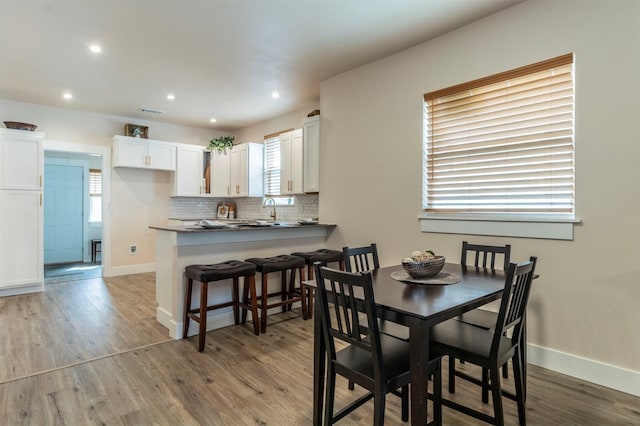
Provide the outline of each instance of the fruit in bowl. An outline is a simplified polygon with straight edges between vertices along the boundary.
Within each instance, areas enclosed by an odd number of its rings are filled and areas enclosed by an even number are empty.
[[[417,279],[431,278],[437,275],[443,268],[445,261],[445,257],[441,256],[435,255],[433,251],[426,250],[424,251],[414,251],[409,258],[408,256],[402,260],[402,265],[405,270],[412,278]]]

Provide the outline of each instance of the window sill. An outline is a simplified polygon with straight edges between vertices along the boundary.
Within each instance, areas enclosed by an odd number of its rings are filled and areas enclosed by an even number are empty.
[[[565,240],[573,240],[573,233],[574,225],[581,224],[581,220],[567,217],[550,217],[546,218],[521,216],[522,217],[503,217],[496,215],[481,215],[467,216],[455,214],[423,214],[419,216],[421,232],[461,234],[497,236]]]

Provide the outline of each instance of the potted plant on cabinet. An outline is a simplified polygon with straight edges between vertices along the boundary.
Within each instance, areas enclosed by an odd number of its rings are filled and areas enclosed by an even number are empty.
[[[232,147],[235,137],[231,136],[223,136],[211,139],[207,148],[211,151],[215,150],[220,154],[226,154],[228,148]]]

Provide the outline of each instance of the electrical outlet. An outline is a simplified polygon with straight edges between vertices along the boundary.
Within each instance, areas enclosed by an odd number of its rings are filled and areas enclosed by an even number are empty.
[[[133,244],[132,243],[129,247],[129,254],[133,255],[137,254],[137,245]]]

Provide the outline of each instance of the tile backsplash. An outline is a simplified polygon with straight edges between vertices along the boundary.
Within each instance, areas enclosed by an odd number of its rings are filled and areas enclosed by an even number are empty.
[[[220,201],[232,201],[236,202],[238,212],[237,219],[269,219],[273,206],[267,206],[263,208],[262,204],[263,198],[236,198],[232,199],[216,198],[192,197],[171,197],[171,211],[170,218],[175,219],[212,219],[216,217],[217,206]],[[318,194],[303,194],[295,196],[295,201],[293,206],[277,206],[277,219],[284,221],[298,221],[307,218],[318,218]]]

